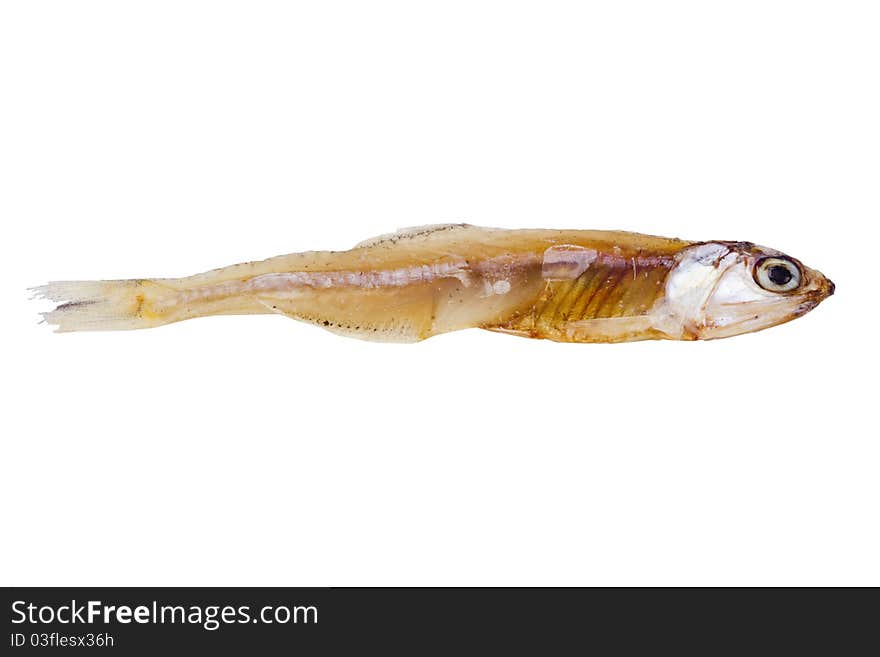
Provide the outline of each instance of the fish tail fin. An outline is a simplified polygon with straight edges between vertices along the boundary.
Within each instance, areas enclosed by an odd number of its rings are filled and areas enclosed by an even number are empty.
[[[132,279],[126,280],[92,281],[65,281],[53,282],[33,289],[34,297],[48,299],[59,304],[54,310],[42,314],[46,322],[57,327],[56,332],[123,330],[147,328],[167,323],[167,319],[155,312],[149,312],[145,306],[145,302],[155,284],[151,280]]]

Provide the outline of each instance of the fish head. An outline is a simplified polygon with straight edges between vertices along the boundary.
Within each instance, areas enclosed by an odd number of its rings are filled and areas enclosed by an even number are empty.
[[[660,329],[670,337],[681,339],[717,339],[761,330],[782,324],[804,315],[834,293],[835,285],[820,272],[779,251],[746,242],[710,242],[690,246],[680,252],[666,282],[666,291],[660,314]]]

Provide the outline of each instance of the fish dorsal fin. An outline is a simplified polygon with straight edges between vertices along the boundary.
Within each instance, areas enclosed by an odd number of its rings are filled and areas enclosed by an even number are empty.
[[[381,235],[365,240],[357,244],[354,248],[363,248],[370,247],[382,244],[392,244],[402,241],[408,241],[434,235],[440,232],[456,232],[476,228],[469,224],[460,223],[458,224],[450,223],[414,227],[402,228],[395,232]]]

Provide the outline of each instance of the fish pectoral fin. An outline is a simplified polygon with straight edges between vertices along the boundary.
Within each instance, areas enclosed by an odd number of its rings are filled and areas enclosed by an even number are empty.
[[[430,236],[440,232],[456,232],[477,228],[469,224],[459,223],[460,224],[448,223],[446,224],[437,224],[403,228],[399,229],[392,233],[383,234],[363,241],[357,244],[354,248],[365,248],[387,243],[389,244],[398,242],[412,240]]]
[[[654,319],[650,314],[637,316],[589,319],[565,323],[561,330],[566,339],[573,342],[615,342],[636,340],[638,336],[644,336],[640,339],[648,339],[660,337],[660,332],[655,329]]]
[[[527,324],[482,325],[483,329],[522,337],[546,339],[562,342],[583,343],[606,343],[663,338],[664,334],[655,327],[653,318],[649,315],[629,317],[601,318],[566,322],[558,328],[550,327],[543,329],[539,327],[531,327]]]
[[[575,245],[555,245],[545,250],[542,265],[542,278],[546,280],[562,281],[569,280],[575,280],[585,273],[590,266],[598,259],[598,251]]]

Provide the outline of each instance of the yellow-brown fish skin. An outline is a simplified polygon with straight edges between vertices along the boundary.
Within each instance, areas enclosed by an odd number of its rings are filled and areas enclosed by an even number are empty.
[[[530,337],[567,342],[617,342],[651,339],[694,339],[718,337],[765,328],[758,319],[742,318],[734,295],[711,313],[714,290],[720,286],[729,293],[742,283],[747,300],[768,309],[767,326],[797,317],[834,291],[832,285],[818,273],[801,266],[804,280],[803,298],[792,293],[767,301],[754,281],[748,267],[777,252],[733,242],[698,243],[615,231],[490,229],[464,225],[444,225],[409,230],[372,239],[344,252],[305,252],[227,267],[181,279],[145,279],[51,283],[38,291],[62,304],[45,317],[61,331],[145,328],[208,315],[277,313],[315,324],[337,333],[374,341],[413,342],[446,332],[475,327]],[[741,322],[749,330],[737,330]]]

